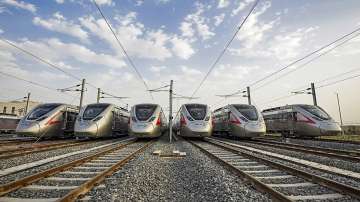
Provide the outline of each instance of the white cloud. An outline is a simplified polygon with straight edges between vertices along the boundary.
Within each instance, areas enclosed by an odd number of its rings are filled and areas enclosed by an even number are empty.
[[[218,5],[217,7],[220,8],[224,8],[228,6],[230,4],[229,0],[219,0]]]
[[[181,39],[175,36],[171,40],[172,46],[172,50],[174,53],[174,54],[183,59],[189,59],[195,52],[188,41],[185,39]]]
[[[65,17],[58,12],[57,12],[53,14],[53,18],[46,20],[39,17],[35,17],[33,20],[34,24],[45,28],[49,30],[57,32],[66,34],[77,38],[84,42],[89,42],[89,40],[88,33],[84,30],[82,29],[80,25],[78,25],[71,21],[67,21]]]
[[[9,0],[3,0],[0,2],[17,8],[23,9],[29,11],[33,13],[36,13],[37,9],[35,5],[30,3],[27,3],[23,1]]]
[[[54,0],[57,2],[55,3],[62,4],[64,3],[64,0]]]
[[[238,6],[234,9],[232,10],[231,15],[231,16],[235,16],[236,15],[241,11],[245,9],[249,4],[255,1],[256,0],[246,0],[242,1],[238,1]]]
[[[4,33],[4,32],[1,28],[0,30],[0,34]]]
[[[96,0],[96,3],[100,5],[114,6],[115,4],[116,3],[111,0]]]
[[[102,65],[107,66],[113,68],[120,68],[126,65],[118,56],[114,56],[101,53],[97,53],[82,46],[78,44],[72,43],[64,43],[55,37],[50,39],[44,39],[40,41],[36,41],[24,40],[18,43],[12,42],[26,50],[30,50],[38,55],[40,55],[50,61],[66,68],[74,69],[70,66],[61,61],[69,61],[73,60],[81,62],[81,63],[97,65]]]
[[[116,25],[112,25],[115,32],[119,39],[126,49],[129,54],[141,58],[163,60],[172,56],[171,52],[166,46],[170,38],[167,34],[164,33],[162,29],[152,30],[144,28],[146,27],[141,23],[136,21],[136,13],[131,12],[124,16],[117,16],[116,19],[120,23]],[[121,50],[103,19],[96,19],[90,15],[89,17],[84,17],[80,19],[81,24],[86,28],[93,34],[108,43],[118,54],[122,54],[122,50]]]
[[[158,3],[163,4],[169,3],[171,0],[157,0]]]
[[[217,16],[214,16],[214,20],[215,20],[214,24],[215,26],[219,26],[223,21],[225,17],[225,14],[223,13]]]
[[[192,76],[201,74],[201,72],[199,70],[187,67],[188,66],[181,66],[181,71],[186,75],[190,75]]]
[[[158,73],[166,69],[168,67],[164,66],[151,66],[150,69],[152,72]]]
[[[196,12],[191,14],[187,15],[184,20],[181,24],[180,29],[182,32],[182,36],[187,37],[192,41],[193,41],[197,40],[194,37],[195,29],[197,34],[202,40],[206,40],[212,38],[216,34],[209,30],[210,29],[207,23],[211,20],[203,16],[202,15],[207,8],[202,4],[198,2],[196,4],[196,8],[197,8]]]
[[[251,14],[243,26],[241,30],[237,36],[237,40],[238,38],[246,48],[252,48],[263,40],[265,34],[272,29],[276,21],[271,21],[266,23],[259,20],[259,17],[263,14],[271,7],[271,2],[267,1],[256,11]]]

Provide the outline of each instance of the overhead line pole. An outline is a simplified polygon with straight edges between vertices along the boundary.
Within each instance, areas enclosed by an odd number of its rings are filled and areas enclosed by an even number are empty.
[[[247,90],[247,92],[248,104],[251,105],[251,97],[250,92],[250,88],[248,85]]]
[[[97,90],[97,103],[101,102],[100,101],[100,98],[101,90],[99,87]]]
[[[26,104],[25,111],[24,115],[26,115],[29,107],[29,102],[31,93],[30,92],[28,93],[26,98],[27,98]]]
[[[342,127],[343,126],[343,122],[341,110],[340,104],[339,97],[338,93],[336,91],[337,101],[338,107],[340,120],[341,126]]]
[[[316,107],[317,105],[317,101],[315,87],[314,83],[311,83],[311,92],[313,99],[313,103]]]
[[[82,79],[81,90],[80,98],[79,111],[79,113],[81,109],[83,104],[84,92],[85,83],[85,79]]]
[[[173,80],[170,81],[169,97],[169,139],[171,144],[172,140],[172,121],[173,115],[172,117],[172,112],[173,96],[172,98],[173,92]]]

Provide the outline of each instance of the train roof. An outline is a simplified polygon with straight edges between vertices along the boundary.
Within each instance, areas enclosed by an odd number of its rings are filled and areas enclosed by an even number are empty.
[[[287,109],[292,108],[298,106],[312,106],[314,105],[304,104],[290,104],[292,105],[288,105],[276,107],[265,109],[261,112],[269,112],[274,111]]]

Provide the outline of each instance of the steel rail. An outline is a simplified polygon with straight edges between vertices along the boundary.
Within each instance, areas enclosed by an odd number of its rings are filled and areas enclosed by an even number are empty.
[[[187,141],[190,143],[201,150],[202,151],[209,156],[219,162],[233,171],[240,177],[247,180],[252,184],[253,184],[258,191],[269,193],[271,197],[275,200],[280,201],[289,201],[287,202],[294,201],[285,195],[274,189],[257,179],[249,174],[248,174],[232,165],[222,159],[221,159],[217,157],[213,154],[200,146],[191,141]]]
[[[235,153],[239,153],[250,158],[256,159],[270,166],[275,167],[279,169],[292,174],[303,178],[317,184],[322,185],[328,188],[336,191],[342,193],[349,195],[358,199],[360,199],[360,189],[346,185],[330,179],[309,173],[296,168],[291,167],[262,157],[251,155],[249,154],[236,149],[235,150],[233,146],[227,144],[223,141],[219,141],[211,138],[206,138],[205,141]],[[273,158],[279,159],[275,157],[274,157],[270,157]],[[300,164],[303,166],[305,165]]]
[[[69,142],[71,143],[62,143],[46,145],[40,145],[36,147],[22,148],[17,149],[13,149],[13,151],[9,150],[5,151],[0,151],[2,153],[7,153],[14,152],[14,153],[2,155],[0,155],[0,160],[3,159],[7,159],[15,157],[22,156],[29,154],[42,152],[69,147],[76,146],[78,146],[92,143],[90,142],[81,142],[73,143]],[[21,151],[21,150],[25,150],[26,151]]]
[[[346,144],[351,144],[360,145],[360,141],[352,140],[341,140],[331,139],[327,139],[311,138],[313,139],[305,138],[298,137],[296,138],[289,137],[287,138],[294,139],[307,140],[312,141],[329,142],[339,143]],[[281,137],[276,136],[266,135],[264,137],[256,138],[257,139],[278,140],[284,137],[279,136]]]
[[[74,201],[79,197],[83,196],[88,192],[95,186],[102,182],[106,177],[111,175],[133,158],[138,154],[142,152],[147,148],[152,145],[156,141],[152,140],[140,148],[133,152],[125,158],[120,161],[104,171],[100,173],[75,189],[71,191],[66,195],[57,201],[58,202],[70,202]]]
[[[2,196],[8,193],[16,190],[30,184],[38,181],[45,178],[59,173],[77,166],[92,160],[93,159],[106,154],[114,151],[119,150],[131,144],[135,143],[135,140],[131,139],[130,142],[116,146],[109,146],[112,147],[108,149],[76,160],[61,165],[41,172],[28,176],[12,182],[0,186],[0,196]]]
[[[294,151],[310,153],[311,154],[320,155],[328,157],[332,157],[341,159],[360,162],[360,152],[354,151],[339,150],[327,148],[320,147],[308,146],[297,144],[270,141],[262,140],[253,140],[251,141],[246,141],[244,142],[255,144],[267,146],[276,146],[277,148],[290,150]]]

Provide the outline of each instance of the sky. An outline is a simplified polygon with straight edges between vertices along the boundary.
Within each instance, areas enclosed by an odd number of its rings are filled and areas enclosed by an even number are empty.
[[[195,100],[181,99],[174,99],[174,108],[175,112],[183,103],[193,102],[208,104],[213,109],[232,103],[247,103],[247,97],[238,96],[225,98],[217,96],[240,91],[250,85],[252,102],[259,110],[289,104],[312,104],[312,97],[308,93],[292,96],[291,92],[308,88],[313,81],[317,89],[318,104],[328,112],[335,120],[339,121],[339,117],[336,93],[339,94],[344,123],[360,123],[360,77],[337,83],[337,81],[360,74],[360,36],[352,39],[322,56],[309,62],[313,58],[330,49],[326,49],[311,57],[306,59],[255,85],[251,84],[348,33],[360,27],[360,1],[356,0],[297,0],[260,0],[255,9],[244,24],[229,47],[194,96]],[[73,104],[79,104],[79,91],[63,92],[57,90],[79,84],[82,78],[86,78],[85,104],[96,102],[97,87],[112,95],[130,97],[122,100],[107,98],[100,100],[122,106],[140,103],[159,103],[166,112],[169,108],[167,92],[152,93],[153,101],[142,81],[129,63],[122,50],[92,1],[84,0],[50,0],[44,1],[0,0],[0,71],[42,85],[41,87],[0,74],[0,100],[9,101],[18,99],[31,92],[31,100],[43,102],[63,102]],[[174,93],[186,96],[192,95],[225,45],[231,38],[254,4],[254,0],[204,0],[200,1],[184,0],[96,0],[111,26],[150,90],[169,84],[170,80],[174,80]],[[41,58],[59,69],[50,66],[7,44],[3,39]]]

